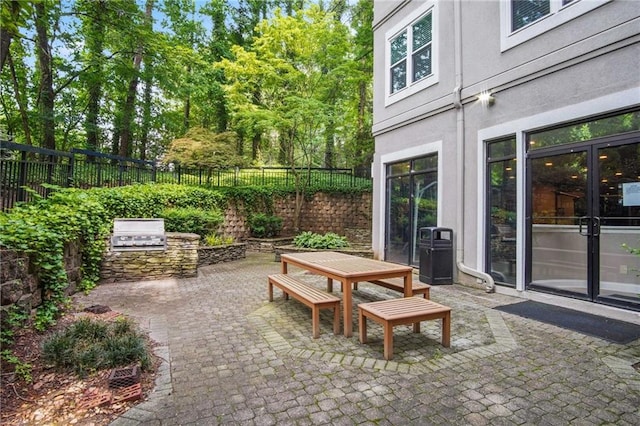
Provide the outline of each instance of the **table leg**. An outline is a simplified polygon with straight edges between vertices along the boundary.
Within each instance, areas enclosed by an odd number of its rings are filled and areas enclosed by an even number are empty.
[[[407,297],[412,297],[413,295],[412,282],[412,272],[409,272],[408,274],[404,276],[404,296]]]
[[[352,301],[352,293],[351,284],[353,283],[348,280],[342,282],[343,292],[343,318],[344,334],[347,338],[352,336],[352,308],[353,310]]]
[[[333,292],[333,282],[332,278],[327,278],[327,290],[329,293]]]
[[[283,260],[281,260],[281,273],[283,274],[287,274],[288,270],[287,266],[287,262]]]
[[[359,313],[358,322],[359,320],[359,339],[362,344],[367,343],[368,340],[367,335],[367,321],[362,309],[358,309]]]

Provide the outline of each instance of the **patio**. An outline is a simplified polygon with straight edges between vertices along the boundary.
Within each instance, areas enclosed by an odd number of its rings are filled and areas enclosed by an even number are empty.
[[[628,345],[620,345],[494,310],[495,306],[522,301],[512,297],[459,286],[433,286],[430,299],[452,307],[451,347],[441,346],[439,321],[423,322],[421,334],[413,334],[410,326],[395,327],[393,361],[384,361],[382,327],[372,322],[368,328],[368,344],[360,344],[357,336],[333,335],[331,311],[321,311],[321,336],[314,340],[310,332],[310,310],[302,304],[276,296],[273,303],[268,303],[266,275],[280,272],[280,263],[273,261],[273,254],[248,253],[244,260],[203,267],[196,278],[109,284],[101,285],[90,294],[75,297],[81,304],[104,304],[136,319],[160,345],[156,352],[165,360],[151,397],[116,420],[113,425],[260,424],[474,424],[640,424],[640,372],[633,367],[640,361],[640,339]],[[353,294],[352,321],[357,325],[357,303],[401,297],[397,292],[362,282]],[[326,277],[309,275],[298,269],[289,272],[326,289]]]

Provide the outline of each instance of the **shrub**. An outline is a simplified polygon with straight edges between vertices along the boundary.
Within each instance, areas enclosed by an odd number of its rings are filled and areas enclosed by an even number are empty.
[[[145,339],[143,335],[138,332],[134,324],[129,319],[120,319],[113,323],[107,323],[100,321],[84,318],[71,325],[64,330],[53,335],[44,341],[42,349],[43,360],[60,371],[72,371],[81,377],[96,371],[124,366],[132,364],[139,364],[144,369],[149,368],[151,364]]]
[[[221,213],[217,211],[209,211],[198,208],[188,207],[182,207],[180,208],[168,208],[162,211],[160,217],[164,218],[165,224],[165,230],[168,232],[176,232],[193,233],[198,234],[202,238],[209,234],[218,226],[222,223],[223,217]]]
[[[294,245],[298,247],[321,249],[331,249],[348,247],[348,243],[346,237],[340,236],[334,233],[330,232],[323,235],[315,233],[309,231],[305,231],[298,235],[294,239]]]
[[[204,242],[206,246],[215,246],[228,245],[233,244],[234,238],[230,236],[220,236],[216,234],[210,234],[204,237]]]
[[[262,213],[258,213],[249,217],[248,222],[251,234],[253,237],[262,238],[270,238],[279,235],[282,228],[282,218],[276,216],[272,216]]]

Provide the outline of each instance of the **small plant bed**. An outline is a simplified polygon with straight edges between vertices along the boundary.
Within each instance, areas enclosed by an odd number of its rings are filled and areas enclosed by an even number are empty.
[[[85,312],[69,311],[58,319],[55,325],[44,333],[39,332],[29,323],[15,332],[13,339],[11,364],[3,356],[0,395],[1,416],[0,425],[45,424],[107,424],[136,404],[142,402],[154,387],[155,373],[160,361],[152,355],[152,342],[135,328],[131,321],[112,311],[100,314]],[[134,359],[140,373],[139,380],[141,392],[137,399],[118,398],[118,390],[109,389],[109,375],[119,370],[110,366]],[[105,400],[98,407],[91,403],[99,397]],[[110,336],[106,341],[99,337]],[[94,365],[104,367],[97,370]],[[111,395],[106,401],[104,395]],[[66,363],[73,358],[72,364]]]

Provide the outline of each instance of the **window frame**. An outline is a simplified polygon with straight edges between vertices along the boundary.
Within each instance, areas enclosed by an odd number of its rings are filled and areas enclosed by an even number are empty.
[[[415,93],[435,84],[438,82],[438,14],[438,3],[429,1],[420,4],[413,12],[392,28],[385,33],[385,67],[384,71],[385,87],[385,106],[388,106]],[[431,13],[431,73],[413,83],[413,54],[424,48],[423,46],[415,52],[413,50],[413,41],[412,26]],[[391,94],[392,68],[402,61],[391,63],[391,43],[404,32],[406,34],[406,50],[404,58],[406,71],[405,76],[406,85],[402,88]]]
[[[501,47],[501,53],[538,36],[548,31],[595,9],[614,0],[574,0],[564,5],[562,0],[549,0],[550,4],[550,13],[512,32],[512,8],[513,0],[501,0],[500,5]]]

